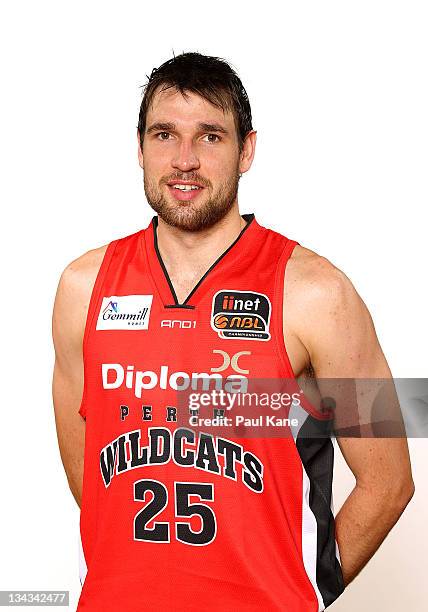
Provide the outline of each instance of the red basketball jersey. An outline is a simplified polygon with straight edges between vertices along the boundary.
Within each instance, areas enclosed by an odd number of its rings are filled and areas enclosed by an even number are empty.
[[[80,521],[82,590],[77,611],[128,612],[142,610],[195,612],[220,610],[310,612],[322,611],[344,591],[332,506],[333,439],[329,436],[311,438],[309,434],[332,417],[321,412],[303,395],[287,409],[288,418],[294,414],[294,426],[282,425],[281,432],[257,434],[257,418],[241,427],[236,422],[216,435],[202,426],[195,428],[183,416],[197,418],[204,412],[194,408],[178,413],[179,402],[214,388],[228,394],[244,391],[250,380],[295,380],[283,339],[283,295],[285,266],[297,242],[258,224],[253,213],[241,216],[248,222],[237,238],[214,263],[180,305],[157,246],[157,215],[147,228],[108,244],[91,296],[83,344],[85,387],[79,412],[86,421],[83,489]],[[235,417],[236,409],[225,413]]]

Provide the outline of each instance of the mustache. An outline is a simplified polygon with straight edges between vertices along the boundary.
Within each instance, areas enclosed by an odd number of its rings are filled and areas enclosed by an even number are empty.
[[[193,174],[191,175],[187,174],[181,175],[173,175],[167,178],[163,179],[162,180],[161,182],[166,184],[171,181],[177,180],[178,181],[194,181],[199,183],[203,185],[204,186],[209,186],[210,184],[211,183],[198,175]]]

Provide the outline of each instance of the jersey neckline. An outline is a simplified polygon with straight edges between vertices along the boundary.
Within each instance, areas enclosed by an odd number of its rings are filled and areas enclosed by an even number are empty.
[[[148,266],[153,282],[157,289],[163,304],[165,308],[173,308],[194,309],[196,305],[198,298],[201,294],[201,289],[206,286],[207,279],[214,270],[217,271],[221,264],[234,254],[234,260],[246,251],[250,244],[254,244],[252,238],[259,228],[261,228],[256,219],[254,213],[246,213],[241,215],[247,222],[231,245],[227,247],[208,269],[196,284],[183,302],[179,303],[176,293],[162,258],[158,246],[157,235],[158,219],[158,215],[153,216],[149,225],[144,232],[144,240]],[[239,243],[239,251],[233,248]]]

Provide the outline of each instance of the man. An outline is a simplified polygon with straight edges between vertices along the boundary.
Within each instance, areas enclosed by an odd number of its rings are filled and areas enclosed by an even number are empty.
[[[253,379],[302,379],[315,375],[317,380],[332,378],[391,378],[391,373],[378,342],[369,312],[346,275],[325,258],[278,233],[259,225],[253,213],[240,216],[237,197],[239,178],[251,168],[256,142],[247,95],[236,73],[221,59],[185,52],[152,72],[141,105],[138,129],[138,155],[147,199],[156,214],[147,228],[82,255],[63,270],[52,316],[56,357],[53,386],[56,421],[61,454],[72,493],[81,508],[82,572],[83,587],[78,610],[286,610],[292,612],[323,610],[334,601],[373,555],[410,500],[414,490],[406,439],[338,438],[339,446],[357,482],[335,520],[331,510],[332,438],[304,436],[332,419],[304,395],[288,410],[299,418],[293,431],[285,425],[281,435],[248,435],[237,427],[229,437],[225,427],[219,436],[192,430],[179,413],[180,394],[203,390],[205,382],[229,391],[235,385],[245,390]]]

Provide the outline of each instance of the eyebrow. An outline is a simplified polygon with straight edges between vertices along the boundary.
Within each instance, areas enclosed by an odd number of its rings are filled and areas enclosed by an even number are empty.
[[[224,134],[228,134],[228,130],[220,124],[216,123],[210,123],[200,122],[198,125],[199,130],[205,132],[216,132]],[[175,123],[165,122],[156,122],[149,127],[146,131],[146,135],[156,131],[175,131],[176,127]]]

